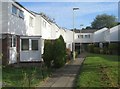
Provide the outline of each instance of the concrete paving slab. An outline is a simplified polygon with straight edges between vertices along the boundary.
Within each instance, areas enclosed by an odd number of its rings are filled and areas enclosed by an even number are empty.
[[[46,80],[45,82],[41,83],[41,85],[37,87],[42,87],[40,88],[46,87],[47,89],[51,89],[57,87],[64,87],[64,88],[65,89],[66,86],[67,89],[67,87],[71,88],[74,87],[74,81],[79,71],[81,65],[84,60],[84,58],[76,58],[76,60],[75,60],[70,63],[66,65],[62,68],[58,69],[55,73],[53,73],[51,77]]]

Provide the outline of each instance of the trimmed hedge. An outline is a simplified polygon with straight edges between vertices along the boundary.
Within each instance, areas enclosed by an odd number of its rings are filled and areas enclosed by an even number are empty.
[[[94,53],[98,53],[96,54],[100,53],[100,48],[98,47],[94,47]]]
[[[88,48],[88,52],[89,52],[93,53],[94,51],[94,44],[89,44],[87,48]]]
[[[118,43],[110,43],[107,47],[105,46],[102,48],[100,48],[93,44],[89,44],[88,47],[88,52],[93,53],[107,54],[118,54]]]
[[[110,43],[108,47],[109,50],[111,54],[117,54],[118,52],[118,44],[116,43]]]

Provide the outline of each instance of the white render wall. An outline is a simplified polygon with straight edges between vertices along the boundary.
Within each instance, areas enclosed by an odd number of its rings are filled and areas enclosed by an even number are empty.
[[[116,42],[120,41],[118,38],[120,37],[118,37],[120,33],[120,25],[114,27],[108,30],[110,30],[110,42]]]
[[[72,48],[73,38],[73,31],[70,31],[65,29],[65,36],[66,48],[69,48],[72,52]]]
[[[51,37],[51,24],[44,19],[44,18],[40,16],[40,21],[41,27],[40,28],[41,32],[40,36],[41,35],[43,39],[50,39]],[[44,26],[44,21],[46,24],[46,26]]]
[[[2,11],[0,13],[1,13],[0,17],[1,15],[2,20],[0,20],[0,24],[1,22],[0,27],[2,27],[2,31],[0,31],[0,35],[1,34],[8,31],[8,3],[4,2],[0,2],[2,6]]]
[[[99,30],[95,32],[94,33],[93,42],[99,42],[97,43],[102,42],[106,42],[105,37],[105,31],[109,29],[108,28],[104,28]]]
[[[35,22],[34,24],[35,19],[34,21],[33,19],[33,27],[30,27],[29,25],[29,21],[30,15],[34,20],[35,18],[35,16],[34,16],[26,10],[25,9],[21,7],[17,4],[13,2],[2,2],[2,16],[3,14],[2,19],[2,33],[6,33],[20,35],[30,35],[28,36],[33,35],[34,35]],[[14,5],[21,10],[24,11],[24,20],[13,14],[12,13],[12,3]]]

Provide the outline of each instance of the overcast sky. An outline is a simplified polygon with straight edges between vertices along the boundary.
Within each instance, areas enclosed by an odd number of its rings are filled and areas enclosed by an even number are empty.
[[[73,28],[73,17],[72,8],[75,7],[81,8],[77,11],[75,11],[75,28],[80,28],[80,24],[82,24],[85,26],[83,27],[90,26],[91,24],[91,23],[97,15],[104,14],[104,13],[118,17],[118,3],[117,1],[119,0],[111,0],[109,3],[108,0],[106,0],[104,1],[106,2],[102,2],[105,0],[100,0],[102,1],[100,2],[93,2],[93,0],[86,0],[88,1],[92,1],[90,2],[77,2],[79,0],[75,0],[76,2],[73,2],[73,0],[69,0],[70,2],[67,1],[67,2],[64,1],[64,2],[60,2],[60,0],[57,1],[59,2],[53,2],[53,0],[50,0],[48,3],[47,0],[44,0],[44,2],[37,0],[37,2],[30,2],[31,1],[29,0],[29,2],[23,2],[20,1],[21,4],[29,10],[31,10],[35,12],[42,12],[49,16],[50,18],[54,18],[56,22],[60,27],[64,27],[69,29]]]

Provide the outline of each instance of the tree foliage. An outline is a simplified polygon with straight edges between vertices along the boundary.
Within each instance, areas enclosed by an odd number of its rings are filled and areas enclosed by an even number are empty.
[[[45,63],[47,67],[51,67],[51,63],[53,59],[53,52],[52,54],[53,47],[51,41],[47,40],[45,42],[44,52],[43,57]]]
[[[117,21],[115,17],[116,16],[111,15],[103,14],[101,15],[97,15],[93,22],[91,24],[92,28],[96,29],[100,29],[104,27],[110,28],[116,25],[117,25]]]
[[[54,44],[54,65],[57,69],[58,68],[64,65],[66,61],[66,57],[65,59],[66,53],[66,48],[64,40],[62,36],[60,36],[59,39],[56,40]]]
[[[43,58],[45,63],[47,67],[51,67],[51,64],[53,60],[53,63],[54,67],[58,68],[62,66],[66,63],[66,46],[64,40],[62,36],[60,36],[59,39],[54,40],[56,41],[45,41],[44,54]]]

